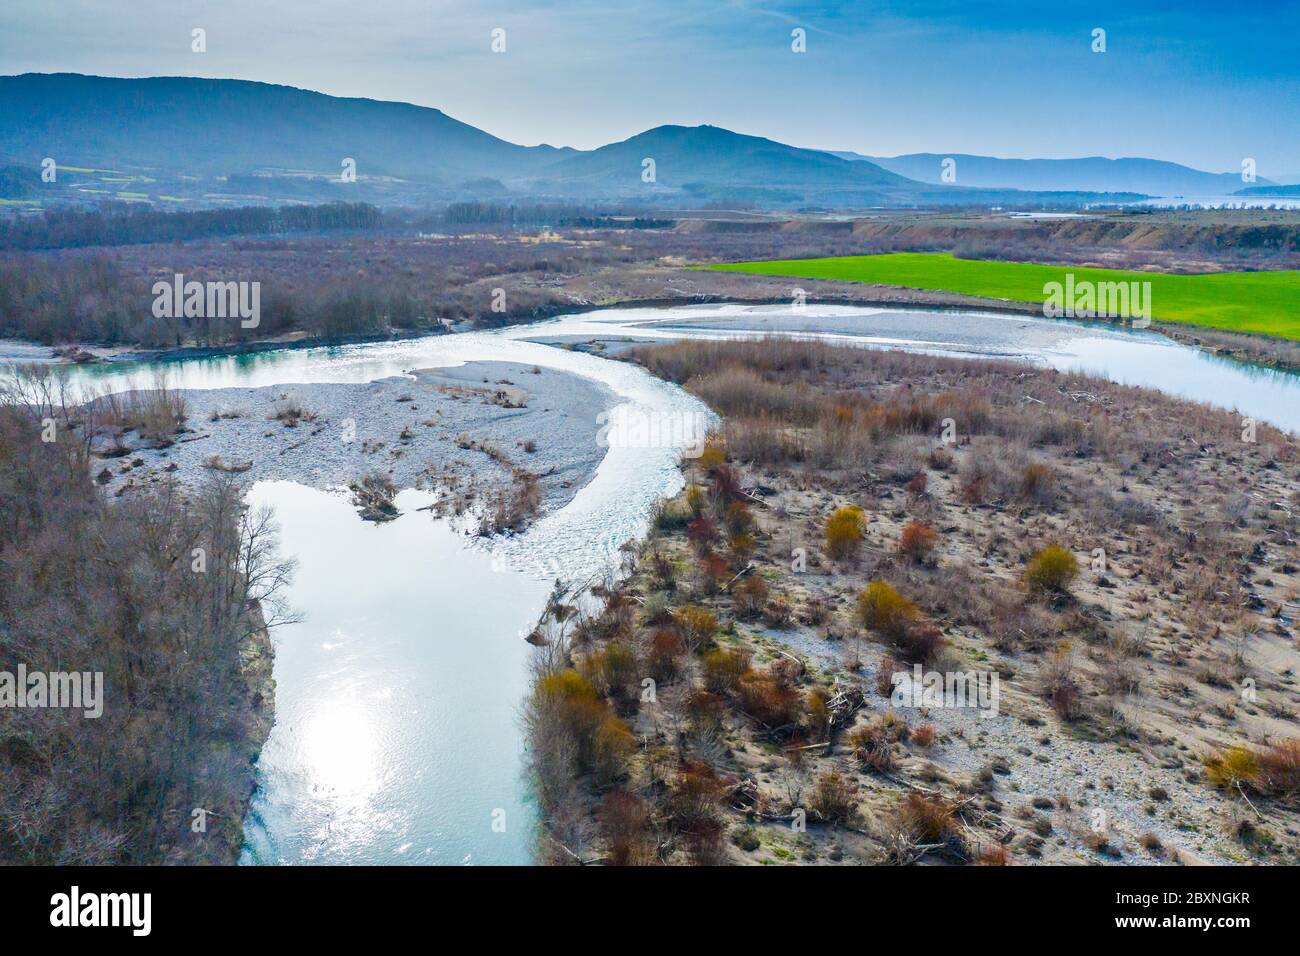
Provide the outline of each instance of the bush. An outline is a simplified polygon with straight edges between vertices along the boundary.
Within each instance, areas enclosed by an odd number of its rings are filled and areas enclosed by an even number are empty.
[[[1034,463],[1026,466],[1022,473],[1020,492],[1023,497],[1046,507],[1055,503],[1057,495],[1057,483],[1055,474],[1050,466],[1042,463]]]
[[[931,526],[923,522],[917,521],[910,521],[903,528],[900,536],[899,549],[905,556],[918,563],[924,561],[933,551],[937,543],[937,534]]]
[[[981,847],[976,858],[976,866],[1009,866],[1009,855],[1007,849],[1001,845],[994,844]]]
[[[745,566],[756,550],[757,544],[752,534],[747,532],[737,532],[730,536],[728,543],[737,567]]]
[[[811,807],[821,818],[834,823],[841,823],[851,820],[855,813],[858,795],[852,781],[833,769],[827,769],[818,779],[811,801]]]
[[[911,792],[904,799],[899,811],[901,827],[918,843],[925,844],[945,843],[956,834],[955,809],[952,803],[941,796]]]
[[[710,517],[705,514],[690,522],[687,528],[687,537],[698,554],[704,554],[721,539],[717,523]]]
[[[1259,773],[1256,785],[1261,791],[1273,796],[1288,797],[1300,794],[1300,739],[1292,738],[1271,746],[1259,755]]]
[[[726,527],[733,535],[751,532],[754,527],[754,519],[751,511],[743,501],[733,501],[726,509],[724,520]]]
[[[934,660],[947,643],[938,627],[927,621],[909,623],[905,628],[902,636],[897,645],[905,658],[915,663],[921,663]]]
[[[936,734],[934,726],[928,723],[919,725],[912,733],[911,738],[913,742],[920,748],[927,749],[932,746],[935,740]]]
[[[1234,788],[1238,786],[1253,785],[1258,778],[1260,771],[1259,755],[1249,748],[1241,745],[1232,747],[1210,756],[1205,763],[1206,777],[1213,786],[1224,788]]]
[[[705,654],[702,661],[704,683],[707,689],[716,693],[732,693],[737,687],[742,676],[749,671],[750,661],[748,653],[742,650],[718,648]]]
[[[684,641],[680,635],[671,629],[661,628],[651,635],[647,652],[647,662],[650,673],[656,680],[663,681],[670,680],[678,674],[679,660],[686,650]]]
[[[622,790],[615,790],[606,795],[597,813],[597,819],[600,832],[607,845],[609,862],[614,865],[642,865],[652,862],[654,858],[654,843],[650,829],[650,812],[646,802],[636,795]]]
[[[1073,580],[1079,575],[1079,565],[1074,555],[1063,547],[1052,545],[1038,552],[1031,558],[1025,573],[1025,579],[1030,589],[1051,594],[1065,594]]]
[[[743,579],[732,587],[733,603],[736,616],[742,619],[749,620],[760,615],[768,598],[769,590],[763,579],[754,574]]]
[[[777,594],[770,599],[764,607],[762,615],[764,623],[770,628],[777,630],[785,630],[789,628],[793,620],[793,609],[785,595]]]
[[[727,792],[727,786],[708,765],[697,761],[690,761],[683,766],[670,786],[663,802],[666,819],[676,831],[688,834],[702,831],[701,825],[717,821],[718,811]]]
[[[909,732],[906,724],[889,711],[855,730],[850,736],[850,745],[855,756],[868,768],[881,772],[890,772],[894,767],[893,743],[907,738]]]
[[[866,519],[862,509],[851,505],[839,507],[828,519],[825,528],[825,539],[827,552],[833,560],[842,560],[857,555],[863,538],[863,529]]]
[[[1045,693],[1058,717],[1067,721],[1075,720],[1080,716],[1079,697],[1079,687],[1074,676],[1075,663],[1073,649],[1068,641],[1061,641],[1040,668],[1040,675]]]
[[[814,688],[807,694],[806,711],[806,721],[809,732],[815,742],[827,739],[830,728],[830,713],[828,708],[826,691],[820,688]]]
[[[905,637],[907,626],[919,616],[916,606],[885,581],[872,581],[860,594],[857,601],[858,617],[863,626],[893,641],[900,641]]]
[[[699,518],[704,512],[708,504],[707,494],[699,485],[691,484],[687,489],[685,499],[686,505],[690,512],[692,519]]]
[[[725,446],[722,437],[715,433],[709,435],[697,460],[700,467],[705,473],[710,473],[725,463],[726,459]]]
[[[694,650],[711,643],[718,630],[718,620],[714,612],[704,607],[691,605],[677,609],[673,616],[679,632],[689,648]]]
[[[772,674],[750,671],[740,678],[737,688],[741,708],[750,716],[772,730],[784,728],[799,722],[801,700],[797,690],[788,684],[778,680]]]
[[[604,693],[617,698],[624,697],[638,686],[640,674],[635,654],[628,646],[617,641],[613,641],[590,654],[583,662],[583,674]]]
[[[568,669],[548,674],[539,681],[534,692],[534,710],[541,713],[553,714],[559,729],[574,741],[577,751],[576,758],[580,768],[592,771],[599,780],[607,782],[621,775],[626,759],[635,750],[635,738],[624,722],[615,716],[609,704],[600,697],[592,683],[574,669]]]

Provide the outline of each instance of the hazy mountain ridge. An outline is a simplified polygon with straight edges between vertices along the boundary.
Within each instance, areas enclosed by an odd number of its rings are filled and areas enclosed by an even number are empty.
[[[1172,162],[1135,157],[1112,159],[1104,157],[1087,157],[1072,159],[1015,159],[956,153],[917,153],[888,157],[878,157],[843,151],[830,151],[832,155],[852,161],[864,161],[920,182],[939,184],[945,159],[955,160],[955,184],[972,187],[1048,191],[1054,190],[1141,193],[1159,196],[1188,195],[1226,195],[1241,189],[1244,184],[1239,173],[1211,173]],[[1255,182],[1267,186],[1273,183],[1261,177]]]
[[[516,145],[429,107],[359,98],[346,98],[254,81],[173,77],[126,79],[64,73],[0,77],[0,164],[14,167],[1,196],[85,202],[114,197],[123,201],[213,204],[344,199],[394,205],[510,195],[575,198],[633,198],[650,202],[748,202],[763,206],[815,205],[832,207],[1128,201],[1141,196],[1101,196],[1070,190],[1036,196],[1005,187],[986,191],[960,174],[956,185],[923,182],[860,158],[851,159],[711,126],[660,126],[593,150]],[[60,164],[56,189],[40,183],[39,166],[46,156]],[[356,182],[344,183],[340,177],[347,159],[355,160]]]

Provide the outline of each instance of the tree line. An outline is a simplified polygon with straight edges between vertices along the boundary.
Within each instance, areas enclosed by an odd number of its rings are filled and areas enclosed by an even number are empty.
[[[339,202],[306,206],[245,206],[236,208],[177,211],[160,211],[132,203],[108,203],[97,209],[50,209],[38,216],[0,217],[0,249],[34,250],[143,244],[240,235],[267,235],[344,230],[374,230],[383,226],[383,213],[370,204]]]
[[[242,489],[226,474],[188,495],[174,484],[152,485],[110,503],[91,479],[90,438],[97,428],[94,406],[69,406],[49,369],[22,371],[0,387],[0,670],[102,673],[102,715],[91,719],[78,709],[0,707],[0,864],[88,864],[233,863],[239,847],[243,811],[252,788],[252,763],[268,731],[271,701],[250,681],[247,656],[283,608],[279,598],[292,566],[277,559],[275,529],[268,512],[251,512],[242,505]],[[204,829],[195,829],[195,809],[208,811]]]

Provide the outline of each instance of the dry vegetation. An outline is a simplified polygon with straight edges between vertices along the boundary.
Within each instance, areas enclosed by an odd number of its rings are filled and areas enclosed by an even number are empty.
[[[561,228],[543,229],[538,223],[558,221],[549,215],[508,228],[495,215],[508,207],[481,209],[482,223],[397,216],[383,228],[332,236],[329,232],[177,241],[170,232],[117,235],[110,221],[89,247],[39,252],[0,251],[0,335],[50,343],[138,344],[149,348],[222,347],[259,341],[380,337],[395,333],[440,331],[458,321],[485,327],[530,320],[582,307],[637,302],[790,301],[790,280],[721,274],[684,268],[689,264],[910,251],[946,251],[964,257],[1196,272],[1231,269],[1296,268],[1300,261],[1300,214],[1254,211],[1155,212],[1091,216],[1081,220],[1011,220],[1004,215],[889,211],[857,220],[787,219],[721,213],[648,220],[653,229],[579,216]],[[230,320],[154,318],[152,285],[159,277],[158,262],[168,263],[164,278],[178,272],[196,281],[254,280],[262,284],[260,325],[249,330]],[[957,295],[827,281],[800,281],[812,302],[973,305],[1041,312],[1039,305],[998,303]],[[1300,367],[1300,346],[1283,340],[1157,323],[1163,331],[1206,348],[1283,366]],[[70,357],[87,356],[71,344]]]
[[[721,430],[687,469],[687,490],[664,506],[625,578],[580,596],[559,589],[542,623],[537,682],[528,710],[534,768],[547,822],[539,853],[544,861],[629,863],[944,862],[970,864],[1135,860],[1294,862],[1300,845],[1296,616],[1300,458],[1294,437],[1264,427],[1247,443],[1238,416],[1098,380],[1015,364],[958,360],[773,339],[756,342],[691,342],[637,349],[633,358],[704,398],[724,418]],[[891,699],[895,678],[918,665],[933,671],[998,675],[999,714]]]
[[[241,505],[242,490],[223,474],[188,496],[168,482],[110,504],[90,480],[90,437],[106,415],[155,423],[160,441],[175,428],[176,405],[168,399],[69,408],[48,371],[21,372],[0,390],[0,659],[5,670],[102,672],[103,716],[88,719],[81,710],[0,708],[0,864],[234,863],[242,843],[242,818],[253,789],[252,764],[270,728],[273,694],[268,628],[283,617],[279,596],[291,567],[275,558],[275,530],[267,513],[250,513]],[[209,810],[206,833],[192,830],[194,807]]]

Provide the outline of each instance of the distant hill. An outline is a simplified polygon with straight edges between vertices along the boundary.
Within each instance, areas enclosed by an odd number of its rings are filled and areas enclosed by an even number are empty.
[[[869,162],[900,175],[922,182],[936,184],[941,182],[942,162],[949,157],[956,161],[956,184],[971,187],[1032,190],[1118,192],[1142,193],[1154,196],[1191,196],[1224,195],[1241,189],[1243,184],[1239,173],[1210,173],[1175,163],[1142,158],[1010,159],[955,153],[918,153],[889,157],[866,156],[852,152],[832,151],[831,155],[850,160]],[[1260,178],[1258,184],[1271,185],[1271,181]]]
[[[720,187],[756,187],[778,190],[790,187],[842,188],[872,191],[906,190],[917,184],[869,163],[852,162],[817,151],[799,148],[709,125],[691,127],[664,125],[608,145],[558,161],[546,170],[547,177],[563,183],[616,184],[632,191],[643,188],[643,160],[653,159],[656,184],[666,187],[713,185]]]
[[[401,103],[338,97],[287,87],[247,81],[168,77],[125,79],[68,74],[26,74],[0,78],[0,156],[24,164],[38,164],[44,156],[78,166],[123,165],[214,175],[264,169],[305,170],[338,175],[344,158],[356,159],[358,174],[462,181],[477,177],[525,174],[572,151],[545,146],[525,147],[509,143],[434,109]]]
[[[211,206],[340,200],[390,206],[470,199],[547,198],[620,199],[681,204],[737,203],[766,207],[859,208],[873,206],[952,205],[1038,207],[1118,200],[1072,187],[1038,195],[1003,186],[987,191],[963,165],[956,185],[937,183],[937,167],[921,182],[860,157],[848,158],[711,126],[661,126],[591,151],[510,143],[431,108],[401,103],[339,97],[260,82],[176,77],[127,79],[68,74],[0,75],[0,165],[14,168],[0,180],[0,198],[34,197],[39,203],[97,203],[109,199],[136,203]],[[28,175],[48,156],[58,163],[58,180],[47,184]],[[341,182],[344,159],[356,160],[356,182]],[[654,163],[654,178],[644,177],[647,158]]]
[[[1266,198],[1270,197],[1281,198],[1300,198],[1300,184],[1291,184],[1287,185],[1255,186],[1235,190],[1231,195],[1246,197]]]

